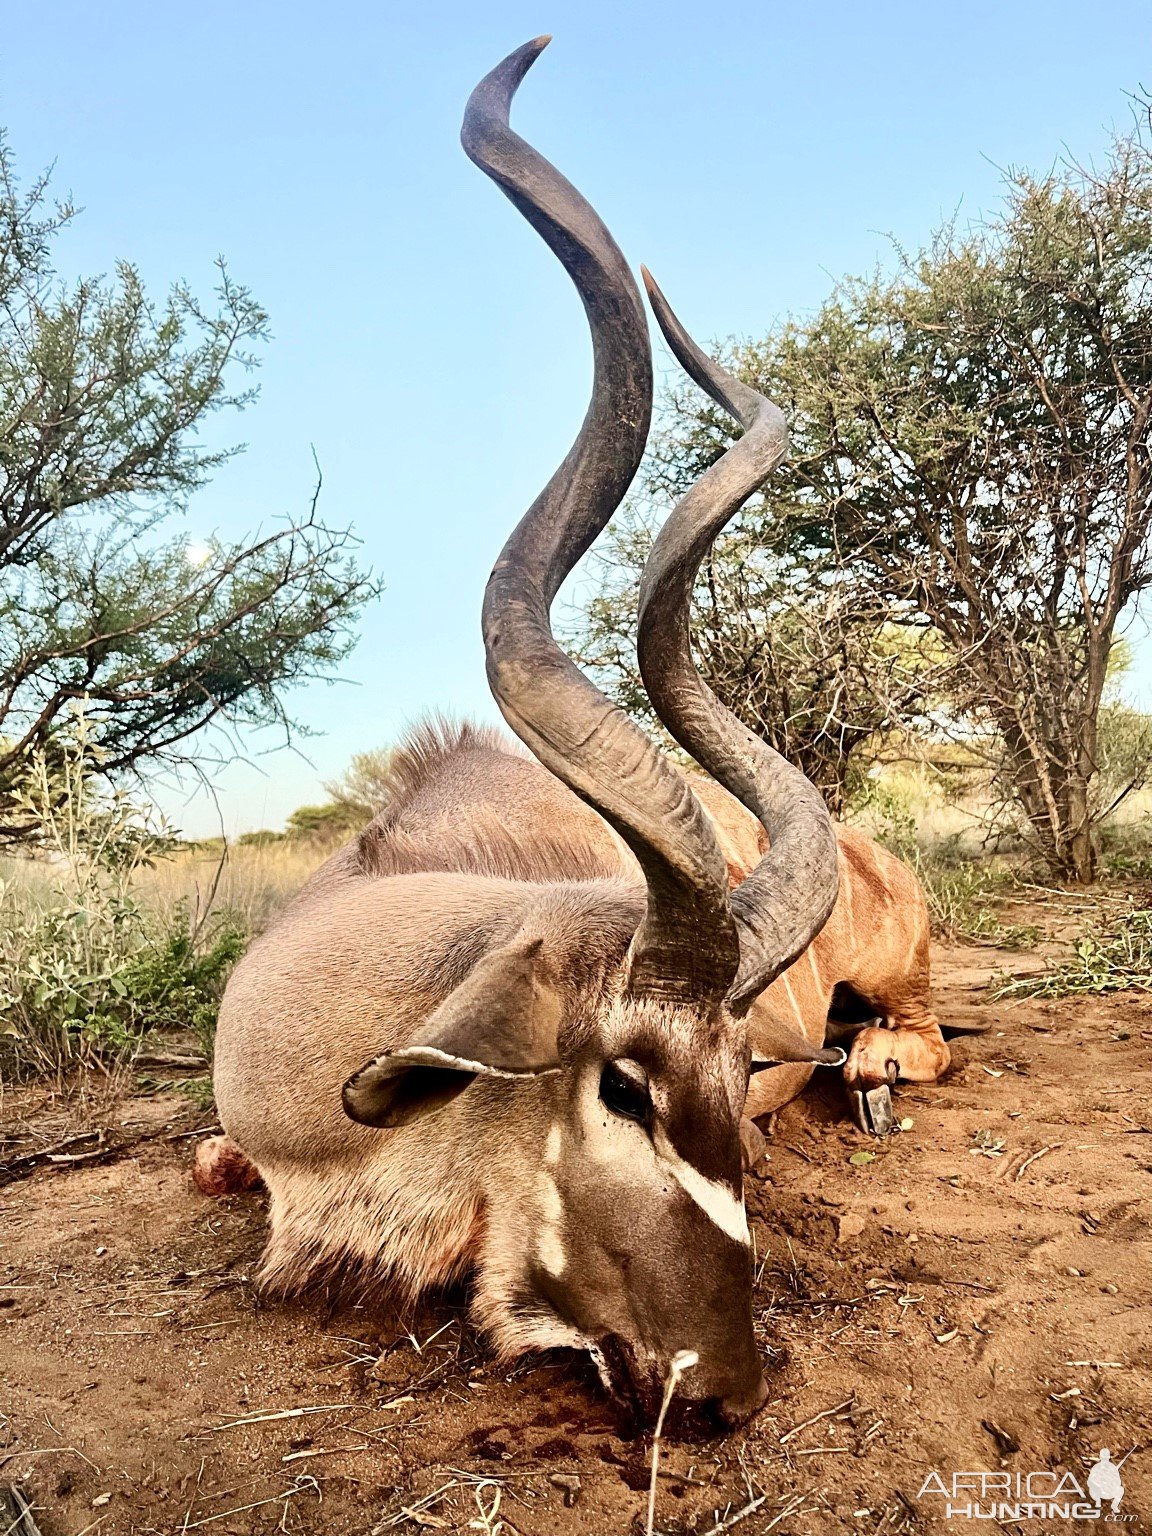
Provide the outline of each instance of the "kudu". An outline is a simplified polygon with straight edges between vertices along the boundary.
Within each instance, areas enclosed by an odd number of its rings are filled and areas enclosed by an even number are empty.
[[[927,927],[913,877],[858,836],[836,835],[817,790],[724,709],[696,674],[689,648],[689,600],[696,571],[712,540],[785,452],[781,413],[705,358],[648,283],[668,343],[692,376],[741,420],[745,433],[674,510],[650,554],[640,599],[639,652],[645,681],[660,718],[712,778],[686,777],[559,649],[548,610],[562,582],[617,508],[640,464],[651,416],[652,368],[642,301],[620,251],[590,205],[507,123],[511,98],[547,38],[515,51],[475,88],[464,119],[463,146],[558,255],[583,299],[595,347],[592,404],[570,453],[504,546],[484,595],[483,631],[490,685],[503,716],[532,756],[485,729],[424,726],[395,755],[390,801],[358,840],[332,858],[235,970],[220,1012],[215,1089],[226,1135],[202,1146],[196,1167],[200,1187],[217,1194],[262,1178],[270,1195],[271,1234],[261,1270],[268,1285],[292,1292],[319,1278],[409,1295],[472,1273],[475,1318],[504,1358],[557,1345],[591,1350],[612,1393],[643,1415],[652,1412],[674,1353],[691,1348],[700,1361],[683,1379],[683,1394],[729,1424],[754,1412],[766,1394],[753,1333],[751,1251],[742,1190],[741,1116],[785,1102],[819,1063],[843,1063],[844,1051],[822,1044],[835,985],[847,982],[896,1028],[869,1028],[856,1040],[849,1069],[857,1086],[884,1084],[892,1060],[922,1077],[935,1076],[947,1055],[926,1005]],[[820,930],[838,937],[821,955]]]

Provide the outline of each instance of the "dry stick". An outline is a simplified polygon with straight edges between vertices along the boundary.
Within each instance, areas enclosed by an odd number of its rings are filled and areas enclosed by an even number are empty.
[[[647,1509],[646,1536],[653,1536],[655,1513],[655,1502],[662,1431],[666,1415],[681,1375],[698,1364],[700,1358],[696,1352],[689,1350],[680,1350],[672,1358],[653,1437],[651,1473]]]
[[[448,1492],[462,1485],[457,1480],[450,1480],[438,1489],[409,1506],[403,1506],[399,1512],[384,1522],[381,1529],[396,1526],[404,1520],[411,1519],[416,1513],[426,1509],[441,1498]]]
[[[1050,1152],[1059,1149],[1063,1144],[1058,1143],[1044,1146],[1024,1160],[1014,1175],[1014,1181],[1018,1181],[1024,1172],[1030,1165]]]
[[[209,1065],[207,1058],[201,1054],[153,1052],[141,1052],[132,1058],[130,1064],[133,1068],[142,1067],[164,1067],[202,1069]]]
[[[281,1457],[282,1463],[291,1463],[299,1460],[322,1456],[360,1452],[371,1449],[368,1443],[364,1444],[330,1448],[320,1448],[312,1450],[300,1450]]]
[[[181,1529],[181,1536],[187,1531],[189,1520],[199,1496],[199,1492],[207,1458],[202,1457],[191,1502],[185,1513]]]
[[[103,1514],[94,1521],[85,1526],[78,1534],[78,1536],[87,1536],[98,1529],[109,1517],[107,1514]]]
[[[716,1523],[712,1526],[706,1536],[717,1536],[721,1533],[730,1529],[736,1524],[754,1512],[766,1502],[768,1496],[764,1494],[753,1499],[740,1509]]]
[[[218,1125],[180,1133],[153,1132],[127,1139],[104,1143],[91,1152],[68,1155],[59,1155],[57,1148],[51,1147],[0,1164],[0,1187],[26,1179],[41,1168],[68,1167],[86,1163],[101,1163],[112,1162],[132,1155],[139,1147],[160,1141],[174,1141],[221,1130]],[[84,1135],[56,1145],[58,1147],[92,1139]],[[92,1134],[102,1139],[106,1133],[106,1128]]]
[[[763,1495],[732,1514],[718,1521],[706,1532],[704,1536],[719,1536],[752,1513],[766,1502],[767,1495]],[[793,1495],[763,1530],[762,1536],[765,1536],[783,1520],[796,1511],[803,1503],[805,1494]]]
[[[5,1161],[1,1166],[5,1172],[11,1171],[15,1173],[27,1166],[31,1166],[52,1155],[63,1152],[69,1148],[88,1142],[101,1139],[104,1133],[102,1129],[71,1136],[48,1146]]]
[[[779,1438],[778,1443],[782,1445],[806,1428],[817,1422],[841,1413],[853,1407],[855,1402],[854,1394],[842,1403],[821,1412],[795,1426]]]
[[[190,1531],[236,1514],[256,1509],[273,1503],[282,1502],[286,1504],[289,1499],[302,1493],[314,1491],[314,1486],[302,1485],[279,1495],[258,1501],[213,1515],[194,1522],[186,1526],[184,1530]]]
[[[267,1413],[258,1411],[254,1414],[246,1415],[216,1426],[209,1426],[207,1432],[214,1433],[266,1422],[279,1421],[322,1412],[352,1409],[360,1405],[345,1403],[332,1405],[319,1405],[276,1411]]]
[[[33,1519],[33,1507],[19,1487],[15,1484],[0,1487],[0,1516],[11,1517],[9,1522],[4,1528],[3,1536],[41,1536],[40,1528]]]
[[[101,1475],[103,1469],[88,1458],[77,1446],[58,1446],[54,1447],[31,1448],[27,1449],[15,1448],[0,1457],[0,1468],[4,1467],[11,1461],[19,1457],[36,1456],[47,1454],[74,1454]]]

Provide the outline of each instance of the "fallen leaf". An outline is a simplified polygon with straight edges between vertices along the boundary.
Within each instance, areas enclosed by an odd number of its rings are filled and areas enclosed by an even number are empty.
[[[863,1166],[869,1164],[875,1160],[876,1154],[870,1151],[860,1151],[851,1155],[848,1160],[851,1165],[858,1166]]]

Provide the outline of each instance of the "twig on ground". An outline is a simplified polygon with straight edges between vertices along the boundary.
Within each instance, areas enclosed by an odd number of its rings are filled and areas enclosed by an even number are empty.
[[[1056,1143],[1057,1144],[1046,1145],[1024,1159],[1014,1174],[1014,1181],[1018,1181],[1027,1168],[1033,1163],[1051,1152],[1060,1148],[1064,1144]]]
[[[323,1412],[348,1410],[359,1406],[351,1403],[339,1403],[331,1405],[317,1405],[267,1412],[259,1411],[230,1420],[222,1424],[208,1427],[207,1433],[215,1433],[261,1423],[285,1420]]]
[[[731,1514],[717,1521],[703,1536],[719,1536],[753,1513],[767,1501],[767,1495],[762,1495]],[[762,1536],[766,1536],[772,1530],[784,1519],[796,1512],[803,1503],[805,1495],[799,1494],[791,1497],[772,1520],[763,1529]]]
[[[314,1478],[307,1474],[299,1474],[296,1486],[278,1495],[224,1511],[198,1520],[184,1526],[182,1531],[190,1531],[226,1518],[271,1504],[286,1501],[304,1492],[319,1491],[319,1486]]]
[[[0,1187],[25,1179],[41,1168],[66,1168],[78,1165],[111,1162],[132,1155],[139,1147],[159,1141],[171,1142],[220,1131],[219,1124],[174,1133],[167,1130],[151,1132],[125,1139],[105,1140],[108,1134],[107,1128],[77,1136],[0,1164]],[[96,1139],[100,1144],[90,1152],[68,1153],[63,1149]]]
[[[361,1444],[342,1447],[322,1448],[294,1451],[281,1457],[282,1463],[291,1463],[299,1460],[328,1455],[356,1453],[371,1449],[370,1445],[366,1442]]]
[[[164,1067],[198,1069],[205,1069],[209,1064],[205,1056],[201,1054],[150,1052],[143,1052],[132,1058],[130,1065],[134,1068],[139,1067]]]
[[[778,1442],[781,1446],[794,1437],[804,1429],[815,1423],[827,1418],[833,1417],[852,1409],[855,1405],[855,1395],[853,1394],[842,1403],[816,1414],[810,1418],[796,1425],[780,1437]]]

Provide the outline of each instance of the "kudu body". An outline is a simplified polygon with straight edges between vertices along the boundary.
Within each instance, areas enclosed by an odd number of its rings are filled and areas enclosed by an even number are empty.
[[[592,405],[569,456],[508,541],[488,584],[483,616],[490,685],[505,718],[532,755],[483,730],[426,726],[395,754],[390,800],[370,828],[323,867],[235,970],[220,1013],[214,1070],[224,1136],[200,1149],[197,1182],[217,1194],[260,1175],[269,1190],[271,1232],[262,1275],[285,1292],[322,1280],[411,1294],[471,1272],[476,1317],[503,1357],[562,1344],[592,1349],[612,1391],[650,1413],[677,1350],[697,1352],[681,1389],[731,1424],[755,1410],[766,1393],[752,1331],[751,1254],[742,1193],[741,1118],[767,1112],[796,1093],[817,1063],[844,1059],[822,1043],[836,987],[848,987],[892,1027],[863,1030],[845,1070],[867,1087],[887,1080],[889,1061],[920,1081],[937,1076],[948,1056],[927,1003],[927,919],[914,876],[858,834],[834,831],[815,789],[720,707],[692,668],[687,606],[696,570],[711,541],[784,452],[780,414],[697,352],[650,283],[655,311],[680,362],[744,423],[745,433],[675,510],[654,546],[641,593],[639,652],[648,692],[667,726],[712,778],[687,778],[577,670],[552,639],[547,611],[565,575],[610,518],[639,465],[649,422],[652,369],[640,297],[612,238],[580,195],[507,126],[509,101],[544,40],[515,52],[476,88],[465,119],[464,146],[559,255],[586,305],[596,355]]]

